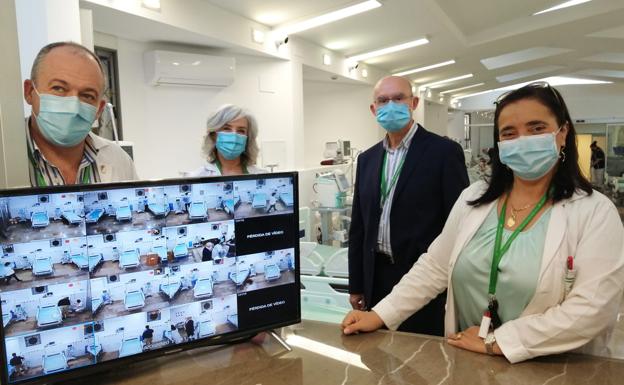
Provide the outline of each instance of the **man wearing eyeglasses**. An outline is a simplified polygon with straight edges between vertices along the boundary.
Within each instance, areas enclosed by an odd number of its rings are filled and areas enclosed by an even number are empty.
[[[358,159],[349,242],[349,283],[350,301],[353,308],[361,310],[370,309],[388,294],[442,230],[450,210],[462,191],[469,184],[462,148],[457,143],[429,132],[413,120],[412,115],[420,99],[413,95],[410,82],[403,77],[390,76],[380,80],[375,87],[373,102],[369,107],[377,122],[387,131],[384,139],[360,155]],[[398,330],[443,336],[445,294],[443,293],[403,323]]]

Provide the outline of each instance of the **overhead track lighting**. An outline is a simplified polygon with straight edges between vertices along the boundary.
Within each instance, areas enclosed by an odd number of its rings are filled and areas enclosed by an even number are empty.
[[[287,35],[294,34],[336,21],[368,11],[379,7],[382,5],[379,1],[373,0],[369,0],[331,12],[296,23],[276,27],[274,31],[280,34]]]
[[[541,11],[534,13],[533,16],[542,14],[562,9],[578,5],[588,2],[592,0],[570,0],[568,1],[567,1],[557,5],[550,8],[545,9]]]
[[[459,91],[476,87],[486,84],[482,82],[483,83],[479,83],[466,86],[441,92],[440,91],[440,95],[448,94],[449,93],[453,93]]]
[[[443,62],[427,66],[413,69],[393,74],[395,76],[404,76],[433,69],[453,64],[455,64],[455,60],[451,60]]]
[[[420,88],[438,88],[444,85],[444,84],[473,77],[472,73],[468,74],[467,74],[456,77],[451,78],[438,81],[426,84],[421,85]]]
[[[423,38],[389,47],[388,47],[365,53],[352,56],[347,58],[347,60],[352,61],[364,61],[376,57],[396,52],[415,47],[429,43],[429,40],[426,38]]]

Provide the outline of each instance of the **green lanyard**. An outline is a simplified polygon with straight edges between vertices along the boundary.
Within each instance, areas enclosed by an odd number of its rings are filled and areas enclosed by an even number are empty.
[[[530,213],[514,231],[507,241],[502,246],[502,239],[508,196],[505,200],[502,207],[498,222],[495,241],[493,256],[490,274],[488,294],[489,294],[489,310],[491,315],[494,329],[501,325],[500,319],[498,315],[498,303],[495,296],[498,277],[498,268],[503,256],[509,249],[512,243],[517,237],[535,217],[545,204],[549,194],[547,191]]]
[[[36,182],[38,187],[46,187],[47,183],[44,177],[37,164],[29,152],[28,156],[32,164],[35,174]],[[90,164],[84,171],[82,177],[81,184],[90,184],[90,179],[92,164]]]
[[[218,169],[220,174],[223,175],[222,168],[222,166],[218,158],[215,161],[215,164]],[[249,173],[247,168],[245,165],[241,164],[242,171],[244,175],[250,174]]]
[[[404,164],[406,155],[404,154],[401,159],[399,164],[394,174],[390,180],[390,182],[388,185],[387,174],[387,159],[389,153],[385,152],[381,178],[381,201],[382,207],[385,203],[385,202],[393,187],[396,183],[400,175],[402,168]]]

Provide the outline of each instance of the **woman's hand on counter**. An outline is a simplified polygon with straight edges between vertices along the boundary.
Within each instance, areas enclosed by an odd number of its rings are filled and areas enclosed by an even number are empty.
[[[472,326],[465,330],[454,335],[448,337],[447,341],[450,345],[467,350],[479,353],[487,354],[487,353],[484,341],[485,340],[478,336],[479,330],[479,326]],[[494,343],[493,348],[495,355],[504,355],[500,349],[496,343]]]
[[[347,314],[343,321],[341,326],[344,334],[348,335],[351,334],[356,334],[360,332],[369,332],[374,331],[384,326],[383,320],[373,311],[367,311],[353,310]]]

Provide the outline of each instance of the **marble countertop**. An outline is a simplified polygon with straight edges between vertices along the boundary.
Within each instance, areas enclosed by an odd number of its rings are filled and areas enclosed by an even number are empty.
[[[358,384],[425,384],[439,385],[463,384],[568,384],[622,384],[624,376],[624,361],[620,360],[570,354],[546,357],[512,365],[502,357],[492,357],[456,349],[445,343],[442,338],[411,334],[383,331],[353,336],[343,336],[337,325],[313,321],[304,321],[300,324],[281,329],[282,336],[294,349],[288,352],[272,337],[266,334],[261,342],[194,349],[135,364],[119,370],[82,379],[80,384],[130,384],[134,385],[179,384],[243,385],[276,384]]]

